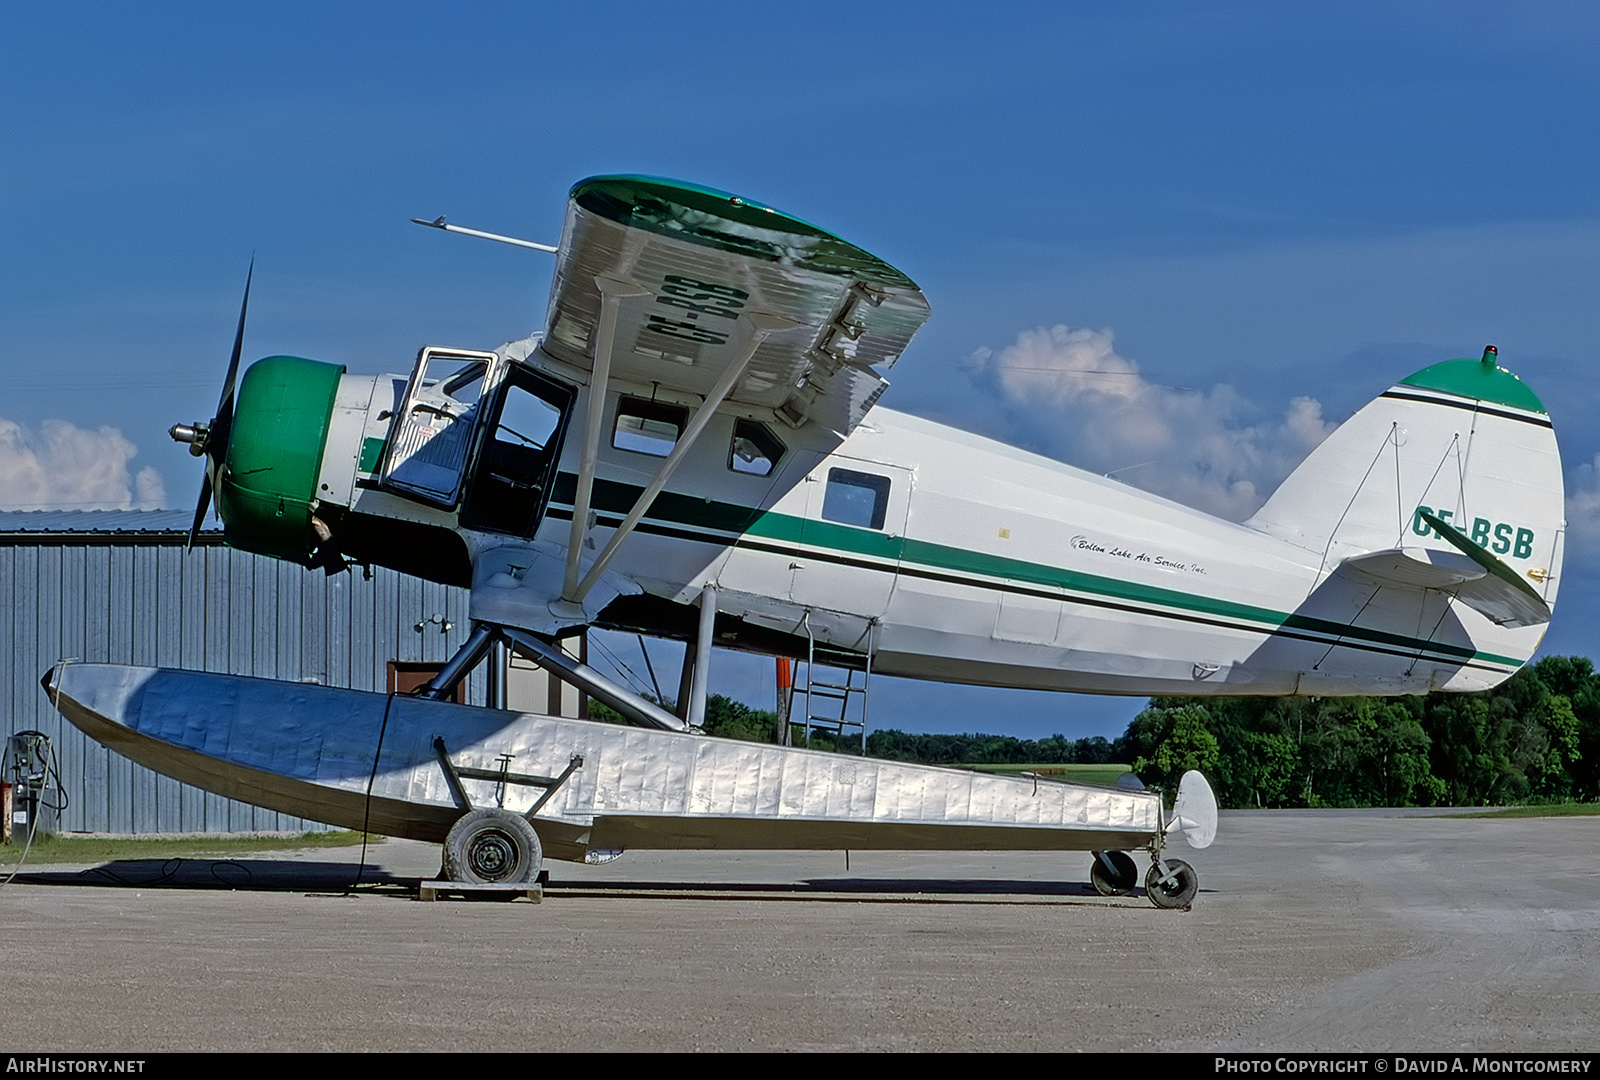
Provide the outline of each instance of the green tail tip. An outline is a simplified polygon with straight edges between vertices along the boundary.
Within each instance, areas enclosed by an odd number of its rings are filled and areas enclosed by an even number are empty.
[[[1497,365],[1498,351],[1496,346],[1491,344],[1486,346],[1482,358],[1482,363],[1487,366],[1493,367]]]

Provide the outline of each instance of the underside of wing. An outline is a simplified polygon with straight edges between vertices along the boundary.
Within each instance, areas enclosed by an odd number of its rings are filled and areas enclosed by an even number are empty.
[[[744,364],[727,400],[772,411],[793,427],[815,422],[843,436],[858,425],[887,384],[879,372],[894,364],[930,311],[916,283],[877,257],[803,221],[726,193],[661,179],[613,175],[581,181],[570,193],[543,346],[556,360],[593,371],[602,337],[610,337],[608,379],[706,395],[733,364]],[[615,297],[615,333],[602,333],[605,292]],[[753,338],[759,341],[750,357],[743,356]]]

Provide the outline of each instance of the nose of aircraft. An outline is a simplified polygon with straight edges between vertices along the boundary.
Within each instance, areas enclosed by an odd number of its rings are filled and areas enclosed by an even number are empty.
[[[311,524],[317,478],[343,366],[286,356],[268,357],[251,366],[235,394],[253,267],[251,262],[230,361],[215,416],[209,423],[175,424],[168,432],[175,441],[188,444],[192,454],[205,458],[205,474],[188,542],[191,547],[203,523],[214,491],[228,544],[243,550],[303,562],[310,558],[316,543]]]
[[[300,562],[310,559],[316,544],[312,521],[321,464],[343,366],[290,356],[274,356],[258,361],[247,370],[240,386],[217,488],[218,511],[224,523],[227,542],[236,548]]]
[[[216,412],[210,423],[198,421],[189,425],[177,424],[168,430],[174,441],[188,444],[192,455],[206,457],[206,468],[201,490],[187,545],[191,548],[204,520],[219,471],[224,461],[233,412],[235,383],[241,355],[250,288],[253,277],[253,258],[251,260],[230,361]]]

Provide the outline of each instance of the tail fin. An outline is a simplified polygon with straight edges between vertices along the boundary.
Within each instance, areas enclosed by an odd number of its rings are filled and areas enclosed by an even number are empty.
[[[1403,380],[1348,419],[1297,468],[1247,524],[1305,548],[1320,559],[1323,575],[1360,556],[1383,551],[1452,552],[1468,540],[1490,558],[1476,560],[1507,586],[1554,606],[1564,539],[1564,491],[1559,453],[1550,418],[1539,398],[1517,376],[1497,365],[1497,351],[1490,345],[1481,360],[1461,359],[1435,364]],[[1543,630],[1537,630],[1522,655],[1531,655]],[[1500,626],[1527,626],[1530,622],[1508,622],[1490,615]],[[1424,558],[1442,566],[1450,557],[1429,555]],[[1460,599],[1485,612],[1464,594]]]

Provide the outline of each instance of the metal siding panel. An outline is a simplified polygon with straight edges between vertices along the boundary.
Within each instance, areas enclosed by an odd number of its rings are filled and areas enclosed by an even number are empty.
[[[192,550],[181,557],[181,617],[179,625],[179,667],[192,670],[207,670],[207,629],[210,616],[210,588],[211,568],[216,548],[206,547]]]
[[[234,655],[241,656],[240,641],[247,642],[249,659],[243,673],[265,678],[278,677],[278,650],[276,610],[277,590],[276,572],[270,561],[241,553],[234,557],[244,569],[250,592],[247,605],[243,605],[245,622],[238,621],[240,604],[235,606],[235,620],[232,630]]]
[[[35,633],[40,656],[49,664],[81,653],[81,634],[74,635],[72,644],[80,647],[70,647],[64,625],[81,626],[81,611],[71,609],[64,587],[62,547],[36,549],[31,553],[34,570],[35,594],[30,609],[35,620]],[[83,806],[82,767],[85,737],[42,702],[42,694],[30,713],[35,729],[44,731],[53,738],[63,784],[68,794],[68,805],[61,818],[63,829],[81,828]]]
[[[449,588],[432,582],[421,582],[421,600],[426,619],[437,617],[439,621],[426,623],[424,632],[420,636],[420,659],[432,663],[443,663],[453,653],[458,634],[456,621],[453,615]]]
[[[163,654],[161,630],[169,621],[164,584],[163,549],[154,546],[146,547],[127,548],[132,558],[132,574],[133,596],[130,614],[131,662],[140,665],[156,665],[172,662]]]
[[[233,553],[231,549],[218,548],[208,551],[206,591],[206,633],[203,640],[204,654],[202,670],[226,674],[229,670],[229,635],[231,628],[229,605],[232,593],[230,569]]]
[[[386,682],[386,669],[375,681],[374,640],[379,610],[379,585],[387,571],[378,568],[371,580],[363,578],[354,582],[351,592],[350,687],[354,689],[384,691]]]
[[[157,833],[169,833],[181,831],[182,785],[168,777],[146,770],[141,770],[150,776],[149,799],[148,830]]]
[[[208,546],[191,549],[179,556],[180,592],[180,615],[178,623],[179,667],[195,670],[210,670],[211,643],[207,628],[212,625],[213,604],[211,587],[217,562],[222,558],[223,548]],[[203,832],[205,821],[205,793],[187,785],[177,785],[175,801],[170,808],[171,816],[163,815],[164,820],[176,819],[178,832]]]
[[[114,663],[134,663],[134,615],[139,583],[135,575],[135,551],[130,546],[106,547],[106,575],[102,593],[107,614],[107,654]],[[118,753],[108,751],[106,757],[107,781],[107,831],[122,833],[138,832],[135,809],[135,780],[133,763]]]
[[[277,677],[297,681],[309,675],[302,663],[302,645],[303,625],[302,608],[305,583],[310,575],[304,568],[278,560],[263,560],[275,573],[275,610],[272,614],[277,628],[277,639],[275,652]]]
[[[409,579],[397,573],[390,573],[385,587],[380,596],[388,601],[388,611],[378,621],[377,628],[379,635],[375,657],[376,669],[386,672],[388,661],[398,659],[414,660],[417,656],[417,632],[414,628],[418,618],[412,613],[416,608]]]
[[[354,573],[346,573],[327,579],[325,595],[327,632],[325,642],[325,679],[327,686],[350,687],[353,643],[352,620],[352,598],[356,589]]]
[[[231,832],[252,832],[257,831],[256,816],[259,810],[250,804],[230,799],[228,803],[227,830]]]
[[[146,832],[248,830],[300,830],[327,826],[220,798],[154,774],[106,750],[60,720],[37,687],[42,670],[60,658],[139,663],[293,679],[301,678],[383,692],[388,660],[399,658],[441,662],[466,638],[468,592],[416,581],[380,568],[370,580],[352,573],[330,577],[315,575],[289,564],[211,545],[185,553],[178,544],[108,545],[85,536],[86,543],[32,548],[17,545],[0,551],[0,601],[11,609],[0,629],[10,639],[5,671],[10,680],[10,731],[33,726],[54,737],[69,802],[62,826],[73,830]],[[482,674],[477,672],[469,685],[476,700],[482,700]]]
[[[233,672],[238,647],[233,640],[236,623],[235,612],[248,601],[249,588],[240,589],[238,567],[245,561],[243,554],[231,548],[210,548],[211,557],[208,561],[206,619],[206,671]],[[202,791],[194,811],[198,831],[228,831],[228,800],[214,793]],[[242,647],[249,649],[248,638]]]
[[[230,832],[228,808],[230,800],[210,792],[203,792],[200,832]]]
[[[199,832],[204,830],[205,824],[206,793],[196,788],[186,785],[179,785],[178,822],[178,830],[184,832]]]
[[[105,600],[106,585],[109,574],[109,551],[105,548],[72,547],[64,552],[63,581],[74,608],[82,612],[82,636],[81,657],[87,662],[99,662],[106,656],[109,638],[109,612]],[[100,744],[84,739],[81,776],[84,787],[82,827],[88,831],[101,832],[109,830],[110,782],[109,751]]]
[[[76,547],[69,550],[77,561],[79,573],[74,594],[75,606],[80,606],[83,613],[83,647],[82,658],[87,662],[105,662],[109,660],[108,655],[110,612],[105,601],[106,585],[109,575],[109,549]]]
[[[168,581],[172,575],[165,570],[172,565],[170,543],[128,548],[133,554],[133,664],[172,664],[164,645],[166,638],[176,639],[171,631],[170,603],[166,597],[176,583]],[[162,808],[163,776],[140,765],[133,765],[133,833],[162,832]]]
[[[134,550],[128,546],[105,547],[105,578],[100,590],[106,610],[107,656],[111,663],[135,663],[133,641],[134,615],[138,584],[135,575]]]
[[[394,650],[390,654],[391,658],[414,662],[425,659],[423,640],[428,633],[437,631],[438,625],[426,621],[432,613],[424,609],[424,598],[420,580],[408,576],[396,575],[396,601]]]
[[[0,603],[7,604],[7,613],[0,616],[6,628],[9,648],[0,648],[9,681],[7,735],[29,728],[35,714],[34,697],[38,695],[36,680],[47,664],[39,661],[38,627],[36,623],[37,583],[28,579],[37,573],[37,551],[25,548],[9,547],[0,550]]]
[[[398,629],[401,617],[399,612],[400,592],[399,574],[388,571],[381,571],[375,578],[373,636],[371,644],[371,658],[375,689],[386,692],[387,662],[403,657]]]
[[[272,649],[270,634],[256,634],[256,569],[253,559],[245,552],[231,551],[228,575],[230,598],[227,616],[228,671],[242,675],[255,675],[257,654]]]
[[[328,681],[328,667],[327,646],[329,587],[330,575],[313,573],[304,575],[300,594],[299,617],[299,662],[301,677],[315,680],[326,685]]]
[[[0,614],[0,670],[8,680],[6,732],[8,736],[17,730],[17,720],[21,716],[15,696],[21,683],[18,672],[22,662],[23,639],[18,634],[21,620],[15,577],[16,559],[15,548],[0,549],[0,604],[6,605],[6,611]]]
[[[130,762],[132,785],[132,831],[138,833],[152,833],[160,831],[160,775],[149,769]]]
[[[135,662],[150,662],[159,666],[182,667],[183,622],[186,615],[184,608],[184,554],[182,548],[172,543],[136,547],[136,579],[141,597],[148,598],[135,606],[135,655],[151,658]],[[181,784],[136,765],[136,825],[141,832],[169,833],[181,830]]]

